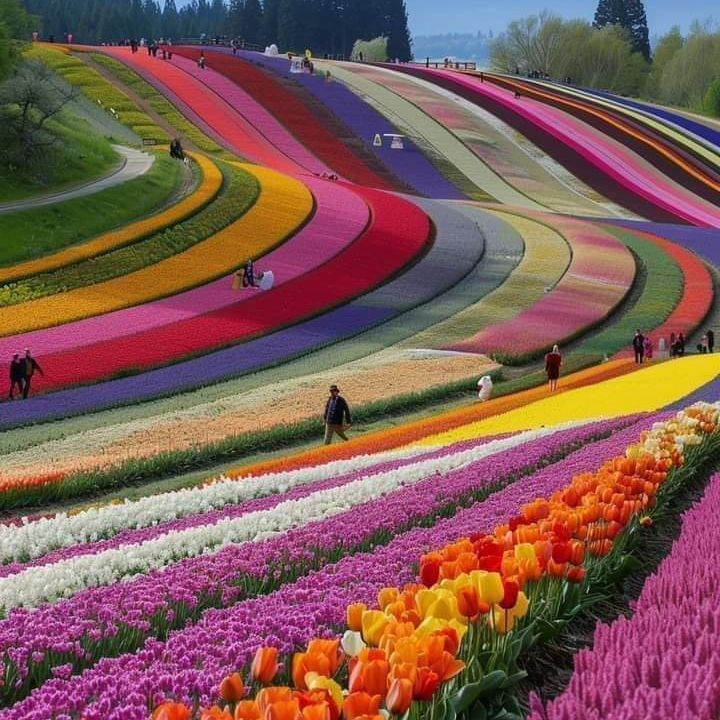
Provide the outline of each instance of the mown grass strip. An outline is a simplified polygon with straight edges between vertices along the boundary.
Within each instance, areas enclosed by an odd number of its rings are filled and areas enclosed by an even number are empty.
[[[168,201],[179,185],[183,166],[167,157],[158,157],[149,171],[144,175],[117,186],[83,197],[42,207],[0,215],[0,235],[4,241],[0,245],[0,265],[7,266],[42,257],[87,240],[92,237],[152,212]],[[7,282],[9,273],[0,272],[0,282]]]

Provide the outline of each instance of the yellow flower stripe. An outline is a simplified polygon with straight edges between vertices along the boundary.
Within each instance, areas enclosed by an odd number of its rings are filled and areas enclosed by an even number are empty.
[[[502,433],[509,433],[549,426],[571,421],[619,417],[641,412],[654,411],[680,400],[698,388],[715,379],[720,373],[720,355],[699,355],[650,365],[638,371],[589,386],[554,395],[513,410],[446,432],[427,437],[415,444],[422,446],[442,446],[466,440]]]
[[[265,168],[237,163],[239,167],[255,177],[260,187],[260,193],[255,204],[241,218],[210,238],[194,245],[187,250],[148,267],[121,277],[59,294],[0,309],[0,328],[3,335],[17,334],[95,316],[162,298],[211,281],[230,273],[249,259],[264,254],[295,231],[303,224],[313,209],[313,198],[309,190],[300,181]]]
[[[571,260],[570,247],[563,237],[548,226],[527,218],[508,213],[496,211],[483,207],[485,211],[494,214],[518,231],[526,245],[523,258],[503,284],[476,303],[446,320],[400,343],[401,347],[447,347],[467,339],[485,327],[511,318],[540,299],[544,294],[547,287],[555,285],[565,273]]]
[[[206,156],[193,153],[187,153],[196,161],[202,172],[202,181],[194,192],[177,204],[155,215],[113,231],[105,233],[90,241],[73,246],[48,256],[26,262],[0,270],[0,285],[37,274],[50,271],[83,261],[137,241],[181,222],[199,211],[216,197],[223,184],[223,175],[218,166]]]

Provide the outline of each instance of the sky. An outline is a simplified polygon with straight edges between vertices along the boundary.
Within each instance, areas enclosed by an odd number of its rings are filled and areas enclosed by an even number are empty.
[[[415,35],[423,35],[453,32],[502,32],[510,21],[537,13],[543,9],[548,9],[566,18],[584,18],[592,21],[598,0],[548,0],[544,5],[536,0],[451,0],[445,3],[438,0],[406,0],[411,33]],[[651,36],[662,35],[674,25],[678,25],[686,32],[693,20],[713,17],[720,22],[720,7],[717,0],[644,0]]]

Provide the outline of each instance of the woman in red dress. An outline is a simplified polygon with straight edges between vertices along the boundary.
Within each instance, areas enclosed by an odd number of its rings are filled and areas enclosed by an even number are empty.
[[[554,345],[552,351],[545,356],[545,368],[549,383],[550,392],[556,391],[560,368],[562,364],[562,358],[559,352],[558,345]]]

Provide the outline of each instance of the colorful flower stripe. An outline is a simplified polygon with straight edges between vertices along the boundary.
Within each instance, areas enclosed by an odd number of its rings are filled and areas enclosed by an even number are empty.
[[[141,375],[113,380],[105,383],[33,397],[22,403],[0,404],[0,427],[7,428],[57,417],[69,417],[77,414],[163,396],[233,378],[256,369],[285,360],[356,335],[419,305],[431,301],[440,294],[453,288],[470,273],[484,247],[477,236],[477,227],[469,220],[460,218],[450,210],[438,212],[433,208],[433,220],[437,235],[427,254],[402,275],[360,298],[322,315],[262,337],[212,353],[203,357],[148,371]],[[447,214],[456,219],[450,223]]]
[[[482,328],[512,319],[525,309],[537,303],[544,295],[547,287],[554,287],[562,278],[572,260],[571,250],[565,239],[556,231],[544,224],[509,213],[491,211],[493,215],[506,222],[520,234],[524,242],[524,253],[520,262],[504,283],[474,304],[462,311],[403,342],[403,347],[447,347],[465,340]]]
[[[167,532],[153,528],[144,534],[139,542],[131,544],[112,544],[96,553],[68,553],[66,557],[53,563],[28,566],[19,572],[0,578],[0,608],[5,613],[16,607],[34,607],[79,593],[89,588],[106,585],[142,574],[148,574],[174,563],[221,549],[229,544],[255,543],[265,538],[283,534],[375,502],[387,501],[386,495],[405,490],[440,472],[447,472],[463,464],[476,462],[477,458],[509,450],[539,435],[553,434],[550,430],[517,435],[463,451],[419,461],[408,465],[401,471],[396,468],[385,472],[364,474],[344,484],[317,490],[302,497],[280,498],[280,502],[261,509],[222,512],[219,519],[173,527]]]
[[[423,445],[447,444],[482,436],[523,430],[550,424],[595,417],[617,417],[627,414],[657,410],[681,399],[697,388],[716,378],[720,372],[720,355],[695,355],[680,360],[644,367],[639,371],[590,386],[551,396],[497,416],[438,435],[427,437],[422,441]]]
[[[416,105],[406,100],[403,94],[394,92],[385,86],[385,76],[389,74],[380,70],[366,70],[365,66],[349,63],[333,63],[329,65],[320,65],[321,71],[328,70],[343,83],[351,87],[363,97],[370,98],[373,104],[389,117],[398,119],[404,127],[411,128],[410,133],[431,147],[432,151],[445,158],[477,188],[493,199],[508,204],[540,210],[544,208],[510,186],[471,151],[464,143],[433,116],[426,113]]]
[[[195,61],[189,59],[176,52],[173,59],[173,64],[213,91],[224,100],[273,146],[297,164],[299,168],[314,174],[330,173],[333,169],[317,157],[294,137],[287,129],[252,96],[236,84],[210,67],[201,70]]]
[[[568,474],[560,463],[513,484],[430,528],[412,530],[395,537],[387,547],[344,559],[279,590],[266,597],[243,601],[223,610],[211,610],[194,626],[173,634],[166,642],[148,642],[140,653],[102,661],[79,677],[70,678],[70,668],[58,669],[55,680],[51,680],[25,700],[0,714],[0,720],[51,720],[63,713],[81,712],[86,720],[103,720],[111,708],[129,720],[146,720],[148,709],[170,696],[187,703],[195,692],[206,707],[216,700],[218,685],[226,674],[249,664],[259,644],[271,644],[287,655],[318,635],[334,635],[345,621],[347,606],[353,602],[373,603],[381,587],[413,581],[418,554],[476,532],[488,532],[516,515],[521,505],[536,497],[547,497],[566,485]],[[584,455],[583,468],[621,451],[648,421],[605,441],[597,442],[568,457],[568,473],[577,469],[576,455]],[[51,609],[46,607],[33,613],[38,622],[27,626],[26,644],[38,639],[43,647],[54,630],[65,633],[73,621],[47,621],[42,638],[36,637],[40,615]],[[503,467],[510,467],[516,453],[502,457]],[[224,583],[225,593],[238,590]],[[186,586],[195,576],[183,575]],[[26,611],[15,611],[14,618],[26,615]],[[150,609],[153,597],[144,595]],[[490,476],[497,476],[497,467],[490,469]],[[28,657],[19,647],[18,657]],[[228,564],[222,565],[227,578]],[[188,597],[188,589],[180,597]]]
[[[172,62],[161,63],[144,53],[131,53],[129,47],[101,47],[100,51],[127,65],[158,88],[172,101],[178,97],[182,106],[177,108],[185,114],[185,107],[189,107],[202,123],[234,150],[247,159],[280,172],[291,175],[307,171],[273,145],[254,127],[222,98],[204,84],[190,76]]]
[[[311,570],[312,548],[320,537],[325,549],[359,547],[380,528],[386,528],[389,535],[445,502],[445,493],[437,493],[436,484],[442,482],[449,500],[474,488],[481,489],[534,467],[544,458],[549,457],[572,444],[586,443],[588,438],[618,427],[612,422],[594,426],[562,432],[477,463],[394,494],[390,513],[386,497],[373,504],[261,543],[252,548],[232,545],[215,554],[203,556],[174,565],[159,573],[107,588],[89,590],[72,599],[32,611],[18,609],[6,620],[0,622],[0,646],[18,666],[24,678],[29,663],[41,663],[40,653],[56,653],[48,658],[52,665],[68,662],[75,642],[87,635],[103,654],[102,642],[135,641],[128,632],[146,636],[149,618],[174,617],[180,603],[192,607],[221,587],[223,604],[230,607],[220,613],[230,618],[237,612],[244,616],[242,597],[246,594],[239,581],[243,576],[261,581],[274,571],[278,558],[286,558],[288,571]],[[524,503],[549,482],[559,486],[558,475],[565,477],[564,462],[575,468],[575,455],[570,455],[567,460],[552,466],[539,476],[521,480],[473,507],[475,518],[485,505],[493,512],[508,505],[502,496],[511,495],[511,513],[517,512],[520,497]],[[407,547],[404,558],[408,567],[389,565],[409,579],[409,566],[417,558],[418,548],[430,548],[438,538],[454,539],[467,528],[466,510],[449,521],[443,521],[430,530],[412,531],[394,538],[389,547]],[[616,436],[597,445],[602,448],[627,446],[627,431],[619,431]],[[344,615],[344,606],[336,606],[333,618],[327,618],[333,628],[339,627]],[[341,578],[343,566],[349,561],[342,561],[335,570],[332,566],[319,575]],[[314,612],[302,618],[315,631]],[[361,583],[363,577],[373,577],[362,572],[354,577],[351,586]],[[373,555],[360,557],[360,562],[372,566]],[[284,636],[283,648],[294,641],[291,632]],[[283,596],[283,589],[263,602],[274,604],[273,597]],[[243,663],[243,657],[234,657],[235,666]],[[269,615],[255,618],[261,623],[270,619]],[[358,516],[367,519],[370,525],[358,522]],[[195,632],[190,627],[176,636]],[[110,661],[104,660],[98,666],[98,672]],[[318,574],[309,576],[310,587]],[[344,593],[341,583],[335,590]],[[402,541],[410,535],[413,541]],[[268,638],[264,633],[255,638]]]
[[[717,517],[717,508],[720,501],[720,475],[712,478],[703,499],[684,515],[681,535],[655,574],[646,581],[631,617],[621,617],[610,625],[600,623],[596,628],[592,648],[580,650],[575,657],[575,670],[565,691],[545,707],[534,697],[529,720],[569,720],[580,717],[590,720],[621,720],[649,715],[657,717],[679,717],[696,720],[711,720],[720,714],[720,691],[715,680],[720,672],[720,659],[717,652],[720,641],[720,621],[718,605],[709,589],[718,587],[720,580],[718,565],[707,551],[720,543],[720,524]]]
[[[720,156],[716,149],[709,148],[706,143],[700,142],[683,128],[679,128],[677,123],[670,123],[648,111],[649,107],[644,108],[638,103],[625,103],[619,98],[597,94],[568,87],[553,86],[540,82],[538,84],[544,91],[562,98],[569,97],[578,100],[584,105],[600,108],[609,111],[610,117],[618,115],[627,117],[645,127],[652,133],[670,141],[670,147],[679,146],[686,151],[711,167],[720,168]],[[674,117],[676,121],[679,117],[676,113]],[[636,123],[630,122],[630,128]],[[672,118],[672,113],[666,114]]]
[[[221,73],[242,88],[266,108],[280,122],[287,127],[300,142],[335,171],[355,183],[388,190],[397,189],[394,183],[374,171],[369,167],[329,129],[322,124],[301,96],[291,92],[269,72],[261,69],[254,64],[216,52],[212,56],[212,69]],[[174,53],[195,60],[199,55],[199,49],[186,47],[176,47]]]
[[[512,90],[523,88],[525,93],[535,100],[555,106],[598,127],[606,134],[632,147],[640,146],[652,160],[663,172],[712,202],[720,188],[720,184],[713,170],[718,168],[718,155],[691,138],[630,110],[620,111],[615,107],[613,112],[599,106],[599,101],[592,102],[577,96],[571,97],[567,93],[539,85],[523,83],[505,78],[492,77],[493,81]],[[677,149],[678,143],[690,152]],[[630,122],[628,117],[641,122]]]
[[[254,206],[239,220],[207,240],[196,244],[187,250],[144,269],[112,280],[81,288],[62,294],[0,309],[0,322],[2,333],[8,335],[56,325],[138,304],[169,295],[229,273],[234,270],[248,258],[262,254],[284,239],[306,220],[312,209],[312,196],[304,185],[293,179],[256,166],[243,166],[244,170],[256,178],[262,190]],[[241,247],[238,243],[238,238],[246,239]]]
[[[682,272],[684,292],[679,303],[667,319],[658,327],[652,329],[652,334],[659,338],[663,337],[669,339],[670,333],[682,332],[688,337],[701,323],[711,310],[715,294],[712,276],[706,265],[694,254],[674,243],[652,234],[635,231],[638,236],[660,247],[676,261]],[[631,350],[625,350],[622,355],[629,357],[633,354]]]
[[[372,146],[375,133],[386,134],[402,134],[402,130],[396,127],[386,118],[342,83],[330,82],[316,75],[290,73],[290,64],[286,58],[269,57],[262,54],[239,51],[239,56],[290,79],[323,104],[346,125],[365,146],[366,150],[380,159],[385,166],[407,186],[428,197],[437,198],[464,199],[464,194],[441,174],[410,140],[405,140],[405,151],[401,152],[391,149],[387,142],[381,147]],[[222,48],[213,48],[207,56],[211,58],[216,52],[223,52]]]
[[[400,74],[375,65],[353,65],[353,71],[362,73],[410,101],[451,131],[501,178],[525,198],[530,198],[540,205],[561,212],[583,214],[590,213],[607,215],[606,209],[569,188],[532,157],[521,149],[516,140],[512,140],[507,136],[513,131],[509,128],[499,129],[497,120],[488,113],[438,87],[412,76]],[[522,207],[523,203],[514,202],[495,191],[494,195],[501,201]]]
[[[391,449],[409,445],[422,439],[453,428],[460,428],[478,420],[504,414],[516,408],[521,408],[547,396],[547,387],[538,387],[425,419],[405,424],[401,427],[367,434],[361,438],[354,438],[340,445],[317,448],[278,459],[265,461],[244,466],[228,472],[229,477],[259,476],[267,473],[285,471],[317,465],[358,455],[381,452]],[[562,380],[560,394],[570,389],[600,383],[605,380],[635,370],[634,364],[627,361],[613,361],[575,373]]]
[[[254,296],[254,292],[239,293],[232,289],[232,276],[225,276],[218,280],[169,297],[132,307],[15,337],[0,339],[0,354],[11,354],[19,347],[31,347],[36,355],[54,354],[164,326],[233,305],[237,307]],[[312,193],[315,203],[314,213],[305,226],[288,240],[265,255],[259,266],[273,269],[277,287],[328,261],[357,238],[366,227],[369,220],[369,209],[361,197],[336,183],[321,180],[313,177],[305,179],[305,184]],[[265,252],[258,248],[258,255]]]
[[[432,70],[403,70],[407,72],[416,72],[432,80],[466,93],[477,102],[490,104],[494,113],[497,107],[510,122],[513,116],[528,124],[546,140],[551,137],[553,142],[543,144],[551,155],[560,154],[562,161],[568,162],[568,153],[573,153],[585,163],[584,171],[577,162],[572,164],[573,171],[591,185],[600,189],[606,196],[616,198],[624,206],[631,205],[646,215],[657,219],[678,218],[698,225],[720,227],[720,212],[701,199],[686,192],[679,186],[668,182],[652,166],[645,164],[636,156],[572,117],[554,108],[538,104],[517,102],[510,92],[487,83],[481,83],[473,77]],[[595,177],[598,170],[615,185],[615,189]],[[628,191],[643,201],[639,205],[626,195]],[[594,169],[594,173],[588,173],[588,164]]]
[[[102,341],[81,350],[84,365],[78,368],[78,352],[72,351],[47,355],[42,360],[48,378],[39,388],[53,388],[101,379],[130,368],[143,368],[167,363],[269,333],[285,325],[293,324],[365,294],[397,273],[420,256],[431,239],[429,217],[416,206],[396,196],[355,186],[356,192],[371,208],[373,222],[360,237],[327,262],[267,293],[254,293],[252,297],[217,310],[115,340]],[[279,193],[274,197],[275,215],[265,214],[266,226],[256,228],[254,232],[277,241],[292,231],[299,218],[307,215],[309,208],[300,196],[296,205],[290,205],[293,196]],[[248,255],[248,247],[236,249],[234,256],[227,251],[221,265],[238,267]],[[273,199],[271,187],[266,194]]]
[[[202,176],[199,186],[190,195],[168,209],[147,218],[99,236],[94,239],[41,258],[17,264],[9,268],[0,268],[0,283],[5,283],[36,274],[53,270],[103,254],[116,248],[131,244],[182,221],[200,210],[217,196],[222,186],[223,180],[222,172],[212,160],[201,154],[188,153],[199,166]]]
[[[561,233],[571,247],[572,259],[566,272],[555,286],[530,307],[508,321],[491,326],[467,340],[449,346],[452,350],[507,356],[524,356],[550,349],[555,343],[562,344],[610,315],[627,294],[635,278],[635,262],[631,253],[617,238],[593,225],[562,216],[551,217],[542,216],[542,220]]]

